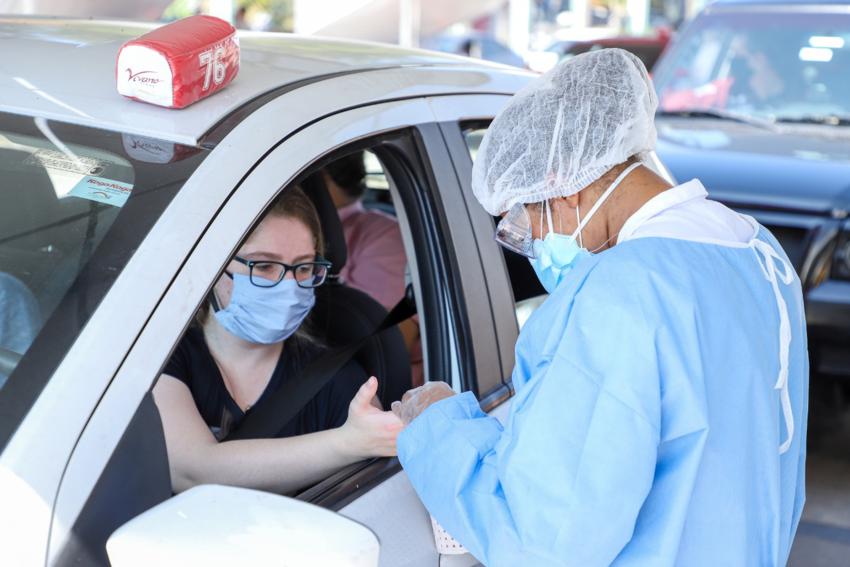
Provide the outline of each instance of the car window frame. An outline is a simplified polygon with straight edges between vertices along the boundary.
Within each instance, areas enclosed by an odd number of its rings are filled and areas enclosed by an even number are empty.
[[[495,228],[492,218],[479,204],[472,191],[471,180],[473,162],[464,135],[464,130],[472,126],[487,127],[501,109],[507,104],[511,97],[504,95],[456,95],[430,100],[437,116],[441,132],[450,156],[452,165],[465,202],[467,221],[474,228],[475,244],[485,279],[501,369],[496,381],[490,376],[477,375],[478,389],[482,392],[479,399],[482,410],[491,412],[509,399],[513,394],[511,378],[515,362],[514,349],[519,333],[519,329],[514,309],[514,299],[509,275],[502,250],[492,237]]]
[[[456,391],[472,391],[481,401],[482,408],[490,411],[509,398],[511,391],[502,381],[502,369],[493,362],[498,362],[499,355],[489,295],[479,293],[488,284],[478,255],[477,236],[468,215],[467,205],[453,165],[435,171],[425,164],[430,186],[440,195],[440,199],[430,205],[439,208],[439,214],[432,218],[440,224],[440,231],[432,232],[431,240],[446,239],[453,254],[448,257],[452,272],[460,276],[459,286],[446,298],[445,306],[453,305],[447,318],[442,320],[441,341],[445,343],[459,342],[454,350],[461,353],[461,357],[453,357],[450,365],[454,374],[461,379],[452,383]],[[339,511],[400,471],[397,458],[357,463],[296,496],[300,499]],[[440,124],[435,122],[416,125],[418,156],[427,158],[429,163],[453,164]],[[480,393],[482,369],[495,379],[490,389]],[[421,195],[421,192],[407,191],[408,196]],[[429,103],[434,104],[435,98],[430,98]]]
[[[130,418],[159,376],[162,368],[190,322],[193,314],[229,257],[280,190],[288,186],[303,172],[316,166],[321,158],[344,146],[347,151],[351,142],[386,131],[388,124],[357,119],[384,111],[388,121],[396,120],[399,129],[414,128],[433,119],[430,109],[422,98],[369,105],[340,112],[317,121],[285,138],[257,164],[210,221],[207,229],[177,274],[122,364],[84,430],[70,459],[56,500],[55,515],[66,525],[72,525],[97,477],[107,462]],[[271,189],[246,188],[268,172],[275,162],[272,156],[297,152],[301,132],[310,132],[315,127],[329,129],[332,139],[325,150],[308,149],[307,165],[289,166],[290,174],[274,166],[277,181]],[[373,479],[373,486],[400,468],[395,459],[380,459],[366,463],[364,475]],[[419,118],[415,121],[403,117],[413,106]],[[235,218],[241,218],[241,229],[225,228]],[[371,487],[358,481],[357,485],[361,492]],[[329,498],[323,497],[318,504],[331,506]],[[372,129],[365,132],[353,132],[359,127]],[[347,494],[348,501],[356,498],[356,494]],[[262,198],[245,192],[259,192]],[[437,196],[437,212],[442,208]],[[179,315],[174,312],[175,306],[180,306]],[[185,297],[188,289],[192,299]],[[416,143],[421,147],[421,137]]]
[[[442,346],[437,352],[441,355],[451,354],[450,359],[442,358],[442,370],[456,377],[451,384],[456,391],[470,391],[479,396],[478,372],[492,362],[497,351],[494,337],[482,336],[488,331],[492,333],[493,324],[489,302],[479,291],[485,284],[484,274],[480,269],[471,226],[466,215],[466,204],[462,197],[453,167],[434,169],[429,164],[452,163],[438,123],[424,123],[416,126],[409,153],[427,161],[418,164],[420,181],[426,179],[427,190],[408,190],[399,195],[393,194],[394,201],[398,196],[407,209],[404,197],[418,199],[430,192],[437,198],[419,206],[431,210],[430,220],[416,228],[420,231],[429,231],[427,242],[446,241],[446,255],[438,272],[458,274],[457,282],[444,275],[430,275],[446,284],[447,295],[442,299],[447,315],[435,324],[425,327],[430,339],[424,343],[427,349],[436,339]],[[338,511],[347,506],[402,470],[396,458],[357,463],[300,494],[297,498]],[[399,185],[399,176],[377,151],[373,150],[385,165],[388,175],[393,178],[391,190]],[[441,370],[427,369],[433,378],[439,378]],[[499,389],[505,389],[500,381]],[[425,358],[433,360],[433,355]]]

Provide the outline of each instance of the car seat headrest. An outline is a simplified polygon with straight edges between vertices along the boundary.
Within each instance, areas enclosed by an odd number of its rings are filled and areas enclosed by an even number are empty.
[[[326,187],[320,171],[310,175],[301,183],[301,187],[313,203],[317,211],[322,228],[325,241],[324,257],[333,264],[330,272],[332,276],[337,276],[345,266],[347,259],[347,248],[343,228],[336,209]]]

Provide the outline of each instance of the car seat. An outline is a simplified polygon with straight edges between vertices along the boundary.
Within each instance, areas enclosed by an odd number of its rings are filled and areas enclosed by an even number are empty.
[[[327,282],[316,290],[316,305],[311,313],[310,324],[332,349],[350,344],[373,333],[388,314],[387,310],[373,298],[361,291],[348,286],[340,281],[339,274],[347,261],[347,247],[341,222],[320,174],[314,173],[302,182],[301,186],[316,207],[325,237],[325,256],[333,265]],[[379,380],[378,396],[385,408],[389,408],[391,402],[399,399],[411,386],[411,365],[410,358],[401,333],[397,327],[392,327],[369,339],[354,357],[370,376],[376,376]]]

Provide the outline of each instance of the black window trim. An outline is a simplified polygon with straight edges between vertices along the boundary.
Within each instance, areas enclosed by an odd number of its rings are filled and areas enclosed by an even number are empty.
[[[449,326],[454,326],[462,389],[475,391],[475,365],[461,285],[456,276],[458,268],[453,255],[447,222],[434,173],[424,160],[428,153],[423,137],[439,135],[437,124],[424,124],[351,143],[311,163],[309,170],[313,171],[343,154],[359,150],[371,150],[381,162],[391,182],[395,184],[410,225],[423,295],[421,302],[427,312],[426,341],[431,379],[450,376],[452,362]],[[351,465],[296,495],[297,499],[338,511],[402,470],[398,458],[377,458]],[[447,310],[452,320],[445,317]]]
[[[511,379],[514,363],[514,348],[518,334],[515,316],[505,317],[499,310],[504,308],[505,301],[509,300],[513,306],[513,293],[509,284],[509,275],[501,252],[493,255],[488,252],[487,247],[492,248],[492,241],[480,242],[479,232],[475,232],[476,244],[487,284],[487,291],[491,304],[491,310],[502,369],[501,383],[484,391],[478,398],[483,411],[490,411],[510,398],[514,393]],[[465,137],[466,131],[488,128],[493,119],[474,118],[476,119],[446,121],[438,123],[451,157],[462,192],[466,199],[467,209],[471,223],[475,224],[475,216],[481,215],[480,211],[472,211],[473,207],[481,208],[472,196],[471,183],[472,159]],[[501,301],[493,295],[501,292],[492,285],[493,274],[488,272],[487,261],[493,264],[488,267],[500,273],[507,285],[507,293]]]

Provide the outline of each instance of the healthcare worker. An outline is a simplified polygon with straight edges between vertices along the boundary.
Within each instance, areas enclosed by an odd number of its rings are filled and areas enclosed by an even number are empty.
[[[488,212],[503,217],[495,232],[498,242],[527,257],[550,296],[525,324],[517,344],[510,413],[504,425],[483,413],[472,393],[456,395],[443,383],[430,383],[408,393],[393,409],[408,424],[398,439],[398,456],[418,494],[437,521],[485,565],[666,566],[778,566],[786,563],[803,505],[808,373],[805,320],[799,279],[775,238],[755,221],[710,200],[698,179],[672,187],[644,164],[657,139],[653,122],[657,100],[644,66],[632,54],[614,49],[582,54],[557,66],[515,96],[486,132],[473,171],[474,194]]]

